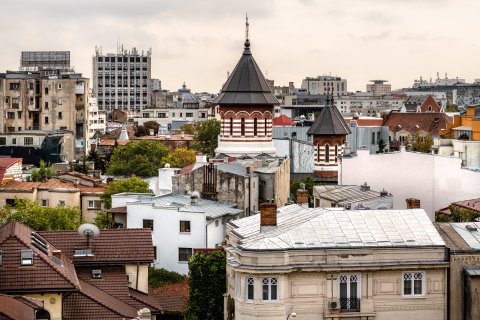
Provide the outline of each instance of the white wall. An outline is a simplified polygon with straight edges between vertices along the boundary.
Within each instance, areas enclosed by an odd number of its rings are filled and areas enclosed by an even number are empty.
[[[434,221],[434,212],[447,206],[452,202],[480,197],[480,173],[461,168],[461,159],[450,157],[402,151],[397,153],[377,154],[369,154],[369,150],[358,150],[356,157],[344,158],[341,166],[343,185],[359,185],[367,182],[373,190],[380,190],[384,188],[394,196],[393,209],[406,209],[406,198],[416,198],[421,200],[421,207],[426,211],[430,218]]]

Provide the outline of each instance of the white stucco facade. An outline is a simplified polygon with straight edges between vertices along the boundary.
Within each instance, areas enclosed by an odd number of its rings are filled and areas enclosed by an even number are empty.
[[[371,188],[377,190],[387,189],[394,197],[393,209],[406,209],[406,198],[415,198],[421,200],[421,206],[433,221],[435,211],[445,207],[454,202],[467,199],[478,198],[480,194],[480,172],[460,168],[462,159],[435,155],[403,151],[394,153],[376,154],[369,154],[369,150],[358,150],[356,157],[344,158],[341,167],[343,185],[359,185],[367,181]]]

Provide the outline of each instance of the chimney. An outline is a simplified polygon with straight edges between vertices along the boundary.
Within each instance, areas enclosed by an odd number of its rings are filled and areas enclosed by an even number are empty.
[[[367,185],[367,182],[364,183],[364,184],[360,186],[360,190],[363,192],[368,191],[370,191],[370,186]]]
[[[420,208],[420,200],[418,199],[411,198],[407,198],[406,201],[407,205],[407,209],[415,209]]]
[[[246,169],[246,173],[249,174],[253,173],[253,168],[251,166],[247,166]]]
[[[380,196],[383,197],[387,197],[388,196],[388,192],[384,189],[380,192]]]
[[[262,232],[274,229],[277,225],[277,206],[273,199],[271,200],[260,204],[260,231]]]
[[[73,181],[74,186],[78,186],[80,181],[80,179],[78,178],[74,178]]]
[[[184,131],[181,131],[180,134],[181,139],[184,139],[185,138],[185,134]]]
[[[61,250],[53,250],[52,252],[52,256],[56,258],[61,261],[62,259],[62,255]]]
[[[300,205],[305,208],[308,208],[309,204],[309,194],[308,190],[305,189],[305,184],[301,183],[299,189],[297,189],[296,194],[296,203]]]
[[[196,163],[203,163],[207,162],[207,160],[206,156],[201,153],[198,153],[196,156]]]
[[[191,205],[197,205],[200,197],[200,195],[198,191],[193,191],[190,197],[191,199]]]

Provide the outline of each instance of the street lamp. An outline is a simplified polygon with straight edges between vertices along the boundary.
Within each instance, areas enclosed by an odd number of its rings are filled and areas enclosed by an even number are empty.
[[[297,314],[295,312],[291,312],[287,317],[287,320],[291,317],[294,318],[296,318]]]

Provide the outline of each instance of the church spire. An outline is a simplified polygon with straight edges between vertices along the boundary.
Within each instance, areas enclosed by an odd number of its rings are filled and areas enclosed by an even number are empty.
[[[250,49],[249,30],[248,13],[246,13],[245,33],[244,51],[244,54],[250,54]]]

